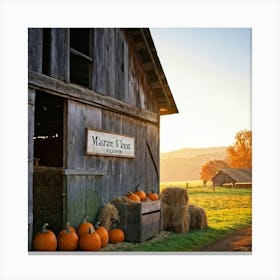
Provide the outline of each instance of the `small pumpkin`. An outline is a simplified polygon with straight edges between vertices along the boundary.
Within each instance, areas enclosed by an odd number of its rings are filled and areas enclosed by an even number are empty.
[[[100,224],[99,220],[95,225],[96,232],[98,233],[101,239],[101,246],[102,248],[107,246],[107,245],[109,241],[109,234],[106,228],[100,225]]]
[[[155,201],[159,199],[159,198],[158,194],[153,192],[153,189],[152,191],[147,193],[147,196],[151,201]]]
[[[57,240],[56,236],[53,231],[46,229],[49,226],[48,223],[44,223],[40,231],[35,234],[33,241],[33,249],[37,251],[56,251],[57,247]]]
[[[147,196],[145,192],[144,191],[139,189],[139,185],[137,185],[136,189],[137,190],[133,193],[139,196],[141,201],[145,201]]]
[[[73,227],[71,227],[69,221],[66,225],[66,229],[61,231],[59,234],[58,241],[58,246],[61,251],[72,251],[77,250],[79,242],[79,239],[77,234],[74,230],[73,232]]]
[[[117,228],[117,223],[113,223],[113,227],[109,232],[109,242],[114,244],[119,243],[124,241],[125,236],[123,230],[119,228]]]
[[[128,192],[127,195],[128,198],[133,201],[137,202],[141,202],[141,200],[139,196],[131,192]]]
[[[83,222],[79,225],[77,229],[77,233],[79,238],[84,234],[87,234],[89,230],[89,228],[92,228],[94,231],[94,227],[92,223],[88,222],[88,216],[84,218]]]
[[[98,233],[91,227],[89,227],[88,231],[86,234],[82,234],[79,240],[79,246],[80,250],[85,251],[99,251],[101,248],[101,239]]]

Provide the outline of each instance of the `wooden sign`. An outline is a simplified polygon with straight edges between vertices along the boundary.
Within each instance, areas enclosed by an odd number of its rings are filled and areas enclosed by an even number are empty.
[[[87,129],[87,135],[86,154],[91,155],[97,155],[108,156],[121,157],[134,158],[135,154],[134,153],[134,138],[122,135],[111,133],[106,132]]]

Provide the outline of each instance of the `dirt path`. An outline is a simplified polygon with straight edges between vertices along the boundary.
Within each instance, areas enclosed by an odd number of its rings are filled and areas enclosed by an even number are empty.
[[[242,251],[251,252],[252,250],[252,227],[246,227],[244,228],[231,234],[220,240],[206,246],[199,251]]]

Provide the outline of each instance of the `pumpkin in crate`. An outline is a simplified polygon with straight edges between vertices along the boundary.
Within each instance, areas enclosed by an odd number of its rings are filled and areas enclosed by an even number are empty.
[[[157,193],[153,192],[153,189],[152,191],[147,193],[147,197],[152,201],[155,201],[159,199],[159,197]]]
[[[139,187],[137,187],[135,192],[133,193],[139,196],[141,201],[145,201],[147,196],[145,192],[144,191],[139,189]]]
[[[85,251],[99,251],[101,248],[101,239],[98,233],[91,227],[89,227],[88,232],[84,234],[82,234],[79,240],[79,246],[80,250]]]
[[[60,232],[58,236],[58,246],[61,251],[72,251],[77,250],[79,242],[79,239],[77,234],[75,230],[74,231],[72,226],[71,228],[69,221],[66,225],[66,229],[61,231]]]
[[[127,194],[127,198],[128,198],[133,201],[137,202],[141,202],[141,200],[139,196],[131,192],[128,192]]]
[[[117,223],[115,222],[113,223],[113,227],[109,232],[109,242],[114,244],[119,243],[124,241],[125,236],[123,230],[119,228],[117,228]]]
[[[92,223],[88,222],[88,216],[84,218],[83,222],[79,225],[77,229],[77,233],[79,238],[82,236],[80,235],[87,234],[88,232],[90,227],[93,231],[94,229],[94,227]]]
[[[102,248],[107,246],[107,245],[109,241],[109,234],[106,228],[100,225],[100,224],[99,220],[95,225],[96,232],[98,233],[101,239],[101,246]]]
[[[57,240],[56,236],[53,231],[46,229],[49,226],[48,223],[44,223],[40,231],[35,234],[33,241],[33,249],[37,251],[56,251],[57,247]]]

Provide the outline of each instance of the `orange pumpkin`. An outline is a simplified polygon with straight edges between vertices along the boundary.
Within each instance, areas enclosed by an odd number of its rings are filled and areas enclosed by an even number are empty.
[[[109,241],[109,234],[106,228],[100,225],[100,222],[97,222],[96,226],[95,224],[96,231],[99,235],[101,239],[101,246],[102,248],[107,246],[107,245]]]
[[[66,225],[65,229],[61,230],[58,235],[58,240],[61,236],[62,235],[66,232],[67,227],[69,228],[67,229],[71,232],[75,232],[76,234],[76,230],[73,226],[72,227],[68,221],[66,224]]]
[[[40,232],[36,233],[33,240],[33,249],[37,251],[56,251],[57,247],[57,239],[53,231],[45,229],[48,225],[48,223],[45,223],[42,227]]]
[[[79,241],[79,239],[77,234],[74,230],[73,232],[73,227],[70,226],[70,222],[66,224],[66,229],[61,231],[59,234],[58,241],[58,246],[61,251],[72,251],[77,250]]]
[[[109,231],[109,242],[115,244],[121,242],[123,242],[125,237],[123,230],[119,228],[116,228],[116,224],[114,224],[113,227],[114,228]]]
[[[159,198],[158,194],[153,192],[153,189],[152,191],[147,193],[147,196],[151,201],[155,201],[159,199]]]
[[[80,250],[85,251],[99,251],[101,248],[101,239],[99,235],[94,229],[90,227],[87,234],[82,234],[79,240],[79,246]]]
[[[79,226],[77,229],[77,233],[79,238],[84,234],[87,234],[89,230],[90,227],[93,231],[94,229],[94,228],[93,224],[87,221],[88,219],[88,217],[85,217],[83,221]]]
[[[128,198],[133,201],[137,202],[141,202],[141,200],[139,196],[131,192],[128,192],[127,195]]]
[[[139,196],[141,201],[145,201],[146,197],[147,197],[145,192],[142,190],[138,190],[133,193]]]

